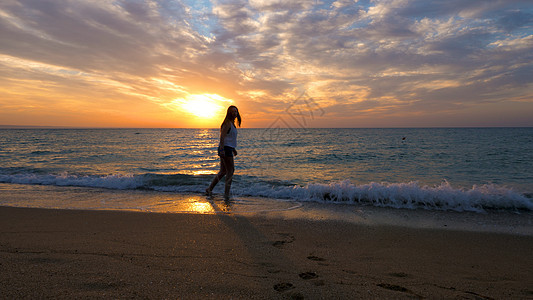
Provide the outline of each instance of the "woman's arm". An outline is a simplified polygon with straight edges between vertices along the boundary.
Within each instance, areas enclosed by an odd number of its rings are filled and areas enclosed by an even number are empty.
[[[228,130],[231,126],[232,125],[228,123],[230,122],[226,122],[221,126],[220,139],[218,149],[219,156],[225,156],[224,151],[224,141],[227,134]]]

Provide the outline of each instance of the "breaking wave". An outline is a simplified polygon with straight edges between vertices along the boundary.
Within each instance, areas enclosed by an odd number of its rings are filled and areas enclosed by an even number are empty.
[[[268,181],[248,176],[235,176],[232,192],[237,196],[248,196],[330,203],[339,203],[410,209],[444,210],[482,212],[490,210],[533,211],[533,201],[530,195],[524,195],[512,189],[496,185],[474,185],[471,189],[455,188],[449,183],[444,180],[440,185],[432,186],[422,185],[417,182],[395,183],[382,183],[372,182],[365,184],[357,185],[347,181],[336,182],[327,184],[310,184],[302,186],[288,182]],[[211,180],[213,175],[189,175],[181,174],[167,175],[155,174],[125,175],[86,175],[82,176],[65,173],[61,174],[44,174],[35,172],[12,174],[0,174],[0,183],[64,186],[75,186],[127,190],[132,189],[142,189],[166,192],[193,193],[202,193]],[[215,190],[221,192],[224,185],[222,181]]]

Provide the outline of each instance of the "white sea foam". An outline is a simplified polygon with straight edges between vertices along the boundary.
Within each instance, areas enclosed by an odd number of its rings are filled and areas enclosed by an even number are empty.
[[[115,189],[133,189],[141,187],[143,185],[143,181],[141,177],[130,175],[118,175],[96,176],[85,176],[71,175],[64,173],[59,175],[47,174],[48,175],[31,174],[0,175],[0,182],[6,183],[29,184],[35,184],[61,186],[72,186],[93,187]]]
[[[232,192],[237,195],[320,202],[331,203],[343,203],[397,208],[464,211],[481,212],[494,209],[499,210],[520,210],[533,211],[533,200],[511,189],[495,185],[476,185],[469,189],[454,188],[451,184],[445,181],[436,186],[422,185],[416,182],[400,183],[379,183],[373,182],[356,186],[349,181],[344,181],[327,184],[310,184],[306,186],[292,185],[278,185],[247,177],[242,177],[233,184]],[[26,174],[0,175],[0,182],[6,183],[52,185],[57,186],[76,186],[115,189],[125,190],[130,189],[147,189],[165,192],[186,192],[202,193],[211,180],[210,176],[201,177],[186,175],[157,175],[153,174],[135,175],[79,176],[65,173],[60,175],[46,174]],[[223,184],[218,184],[217,189],[223,188]]]
[[[448,210],[482,212],[488,209],[519,210],[533,210],[533,204],[532,200],[511,189],[494,185],[486,185],[474,186],[470,189],[461,189],[453,188],[447,181],[437,186],[423,186],[416,182],[402,183],[372,183],[360,185],[355,185],[346,180],[338,183],[324,184],[311,184],[304,187],[297,186],[272,188],[252,186],[246,189],[245,193],[267,197],[296,199],[302,201],[310,201],[348,203],[386,207],[415,209],[420,208],[435,210]]]

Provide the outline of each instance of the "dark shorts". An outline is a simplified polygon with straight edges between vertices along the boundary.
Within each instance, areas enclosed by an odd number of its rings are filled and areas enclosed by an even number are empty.
[[[224,147],[224,155],[227,157],[232,157],[234,156],[233,152],[234,148],[233,147],[225,146]]]

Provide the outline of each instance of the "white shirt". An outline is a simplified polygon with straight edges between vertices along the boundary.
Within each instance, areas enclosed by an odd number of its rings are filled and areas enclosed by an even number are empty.
[[[224,141],[224,146],[228,146],[234,148],[238,147],[237,146],[237,130],[236,128],[232,123],[229,131],[230,132],[226,134]]]

